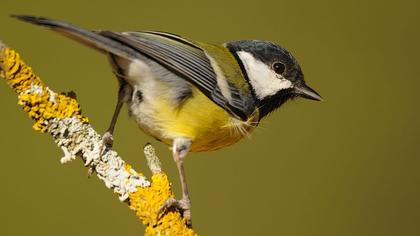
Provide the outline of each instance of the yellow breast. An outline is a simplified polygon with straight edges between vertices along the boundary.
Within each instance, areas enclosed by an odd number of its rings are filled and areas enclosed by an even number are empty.
[[[171,103],[168,98],[163,97],[157,100],[153,100],[150,105],[153,112],[149,112],[153,125],[147,125],[141,122],[137,122],[144,131],[170,145],[172,144],[172,140],[177,137],[186,137],[192,139],[191,151],[206,151],[215,150],[235,143],[251,132],[256,125],[258,120],[258,115],[245,122],[234,118],[222,108],[218,106],[210,100],[196,88],[194,87],[192,97],[187,100],[179,107],[174,107]]]

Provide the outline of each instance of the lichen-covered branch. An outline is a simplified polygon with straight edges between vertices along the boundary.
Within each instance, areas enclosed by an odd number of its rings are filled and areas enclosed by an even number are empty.
[[[169,198],[173,196],[167,176],[161,170],[159,161],[155,154],[152,146],[147,144],[144,151],[153,174],[150,181],[143,175],[137,172],[129,165],[122,160],[115,151],[107,149],[103,151],[101,137],[88,122],[88,118],[82,115],[80,106],[74,97],[56,93],[51,90],[35,75],[30,67],[23,62],[17,53],[0,42],[0,74],[18,95],[18,103],[35,123],[33,128],[38,131],[52,135],[55,142],[64,152],[61,162],[66,163],[79,157],[87,167],[92,168],[101,180],[118,195],[119,200],[127,203],[131,209],[135,211],[141,222],[147,226],[145,235],[196,235],[192,229],[187,227],[179,212],[168,212],[158,217],[157,213],[160,206]]]

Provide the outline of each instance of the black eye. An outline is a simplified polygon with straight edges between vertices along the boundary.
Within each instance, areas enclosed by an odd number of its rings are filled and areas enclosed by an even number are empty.
[[[283,63],[279,62],[274,62],[272,66],[274,71],[278,74],[282,74],[285,70],[285,65]]]

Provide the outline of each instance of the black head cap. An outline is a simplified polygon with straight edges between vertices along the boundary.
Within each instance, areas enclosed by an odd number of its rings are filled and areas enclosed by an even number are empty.
[[[288,100],[297,97],[301,97],[318,101],[322,100],[321,96],[305,84],[303,73],[297,61],[290,52],[280,46],[268,41],[252,40],[243,40],[226,43],[226,46],[234,55],[241,67],[251,87],[255,97],[259,104],[261,117],[263,117],[280,106]]]

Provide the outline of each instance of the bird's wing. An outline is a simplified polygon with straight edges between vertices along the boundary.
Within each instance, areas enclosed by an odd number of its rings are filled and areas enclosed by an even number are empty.
[[[106,31],[93,31],[85,29],[63,22],[47,18],[24,15],[13,15],[17,18],[26,22],[47,27],[81,43],[105,53],[109,53],[132,60],[137,58],[141,55],[145,55],[159,63],[194,85],[210,99],[231,114],[243,120],[247,120],[255,114],[256,108],[255,101],[251,93],[251,89],[245,80],[237,61],[231,57],[234,57],[229,53],[225,53],[227,49],[221,46],[198,44],[176,35],[160,32],[137,32],[117,33]],[[205,51],[202,47],[206,47]],[[226,79],[223,75],[227,75]]]
[[[214,44],[209,53],[201,47],[203,46],[176,35],[162,32],[129,32],[119,33],[107,31],[100,31],[99,34],[129,47],[152,59],[191,83],[196,87],[215,103],[234,116],[246,121],[252,116],[256,109],[255,101],[251,93],[249,86],[245,80],[238,64],[230,53],[221,51],[227,49],[221,46],[217,47]],[[233,67],[218,66],[223,63],[230,63]],[[230,76],[226,78],[226,74]]]

